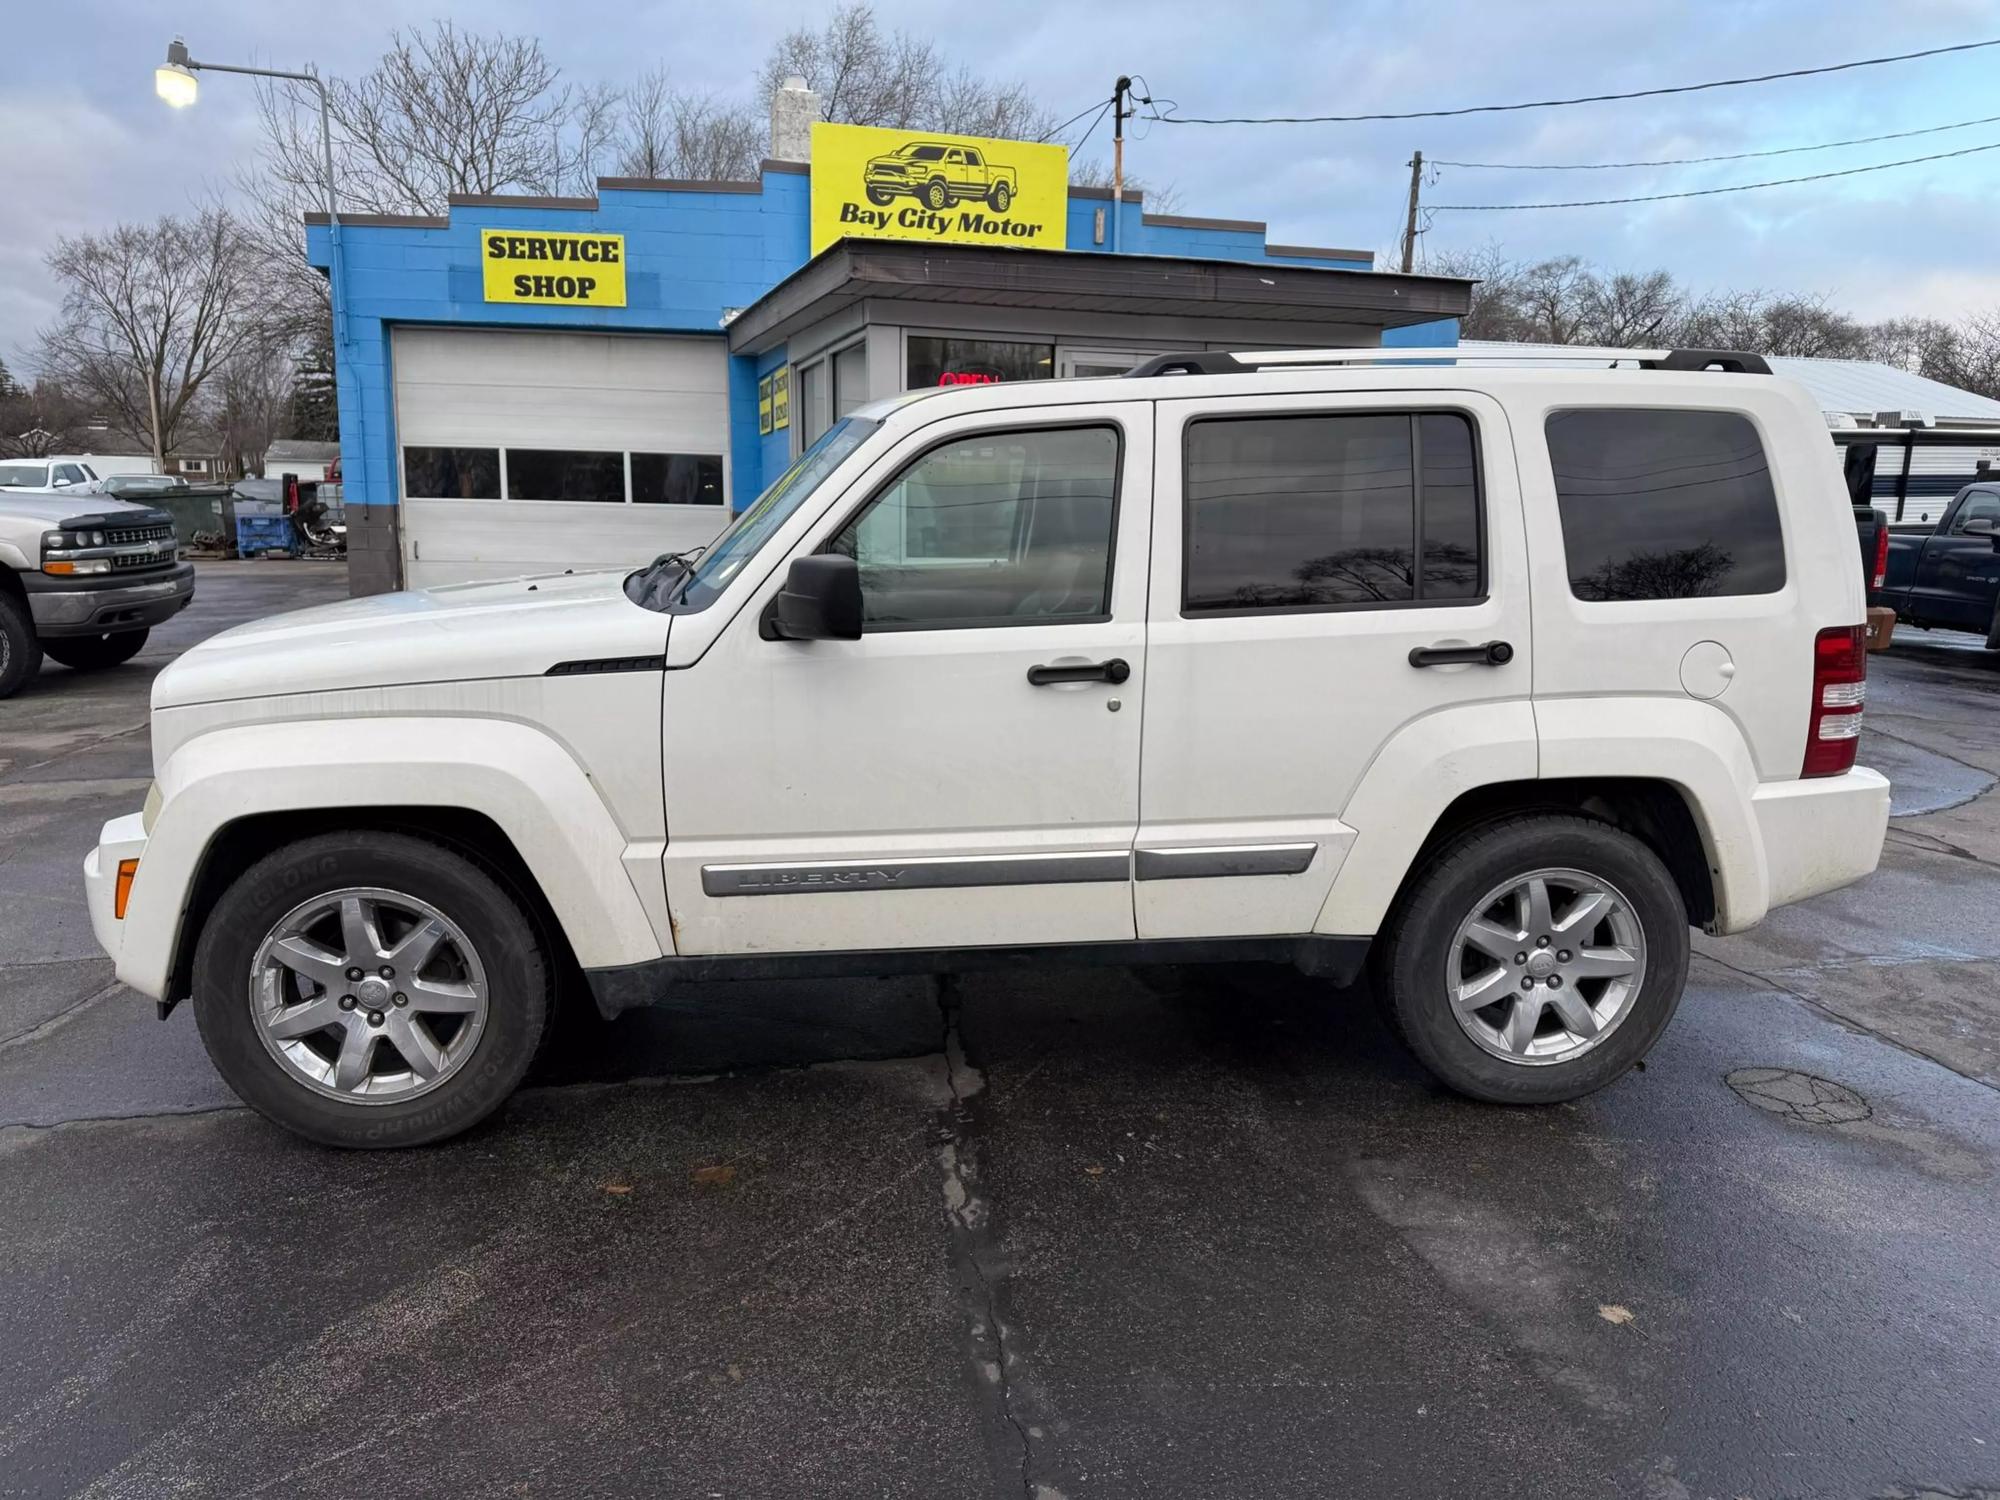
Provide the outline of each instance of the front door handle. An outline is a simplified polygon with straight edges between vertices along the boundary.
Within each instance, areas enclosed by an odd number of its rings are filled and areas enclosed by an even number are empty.
[[[1452,664],[1470,664],[1500,667],[1512,660],[1514,653],[1511,643],[1501,640],[1493,640],[1481,645],[1416,647],[1409,652],[1408,660],[1413,667],[1425,667]]]
[[[1027,680],[1031,685],[1040,686],[1056,684],[1100,681],[1115,684],[1124,683],[1130,676],[1130,665],[1122,658],[1113,658],[1102,662],[1067,665],[1034,665],[1027,670]]]

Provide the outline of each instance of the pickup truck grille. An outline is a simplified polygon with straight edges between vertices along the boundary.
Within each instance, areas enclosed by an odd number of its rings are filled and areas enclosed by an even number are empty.
[[[164,549],[159,552],[125,553],[114,554],[111,560],[114,572],[155,568],[174,562],[176,555]]]
[[[119,547],[141,545],[151,541],[170,542],[174,536],[174,527],[170,524],[154,524],[128,528],[105,529],[106,544]]]

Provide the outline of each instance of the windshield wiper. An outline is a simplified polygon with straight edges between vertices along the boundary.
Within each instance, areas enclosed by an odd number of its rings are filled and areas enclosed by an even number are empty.
[[[656,587],[668,577],[665,570],[678,567],[682,574],[691,575],[693,564],[706,549],[704,546],[661,554],[626,582],[627,597],[649,609],[672,602],[670,596],[660,599],[657,604],[653,600]]]

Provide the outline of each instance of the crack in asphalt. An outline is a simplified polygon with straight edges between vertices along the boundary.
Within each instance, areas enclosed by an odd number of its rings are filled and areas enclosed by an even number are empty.
[[[941,1113],[940,1128],[945,1141],[937,1154],[945,1173],[944,1192],[961,1283],[969,1302],[969,1339],[983,1385],[992,1389],[995,1415],[1010,1433],[1019,1454],[1015,1464],[1021,1494],[1028,1499],[1060,1493],[1034,1483],[1034,1430],[1017,1411],[1014,1369],[1020,1353],[1009,1345],[1009,1332],[999,1310],[998,1277],[991,1267],[998,1254],[988,1211],[971,1187],[976,1126],[973,1100],[986,1087],[982,1075],[967,1062],[958,1023],[962,1003],[956,975],[938,975],[936,989],[942,1025],[941,1045],[950,1100]],[[998,1470],[1004,1456],[989,1439],[989,1459]]]
[[[1982,1087],[2000,1093],[2000,1085],[1956,1067],[1946,1060],[1889,1034],[1877,1030],[1765,974],[1739,966],[1697,948],[1694,955],[1753,983],[1762,985],[1796,1000],[1850,1032],[1871,1037],[1902,1052],[1940,1067]]]
[[[60,1029],[85,1009],[122,988],[121,983],[115,979],[98,990],[84,996],[28,1029],[0,1038],[0,1053],[35,1042]]]

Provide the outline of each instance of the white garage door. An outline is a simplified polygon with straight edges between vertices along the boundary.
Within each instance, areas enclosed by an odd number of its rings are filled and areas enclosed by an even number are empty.
[[[399,328],[392,340],[405,579],[410,587],[574,568],[638,566],[658,553],[708,543],[727,521],[727,355],[721,338]]]

